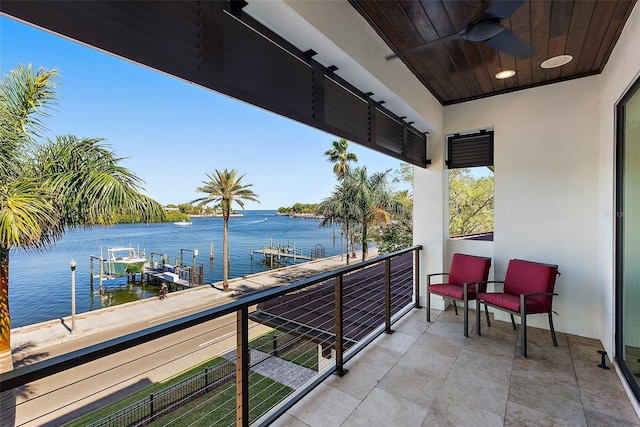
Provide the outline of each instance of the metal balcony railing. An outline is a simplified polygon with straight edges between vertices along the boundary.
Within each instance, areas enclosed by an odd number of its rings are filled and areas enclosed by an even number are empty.
[[[288,409],[332,373],[346,374],[345,363],[381,333],[392,333],[392,323],[412,308],[418,307],[419,259],[420,245],[279,287],[243,295],[229,303],[134,333],[62,355],[42,360],[0,375],[0,390],[8,410],[15,409],[16,425],[89,425],[120,426],[145,425],[160,418],[176,425],[267,425]],[[231,371],[220,368],[231,365]]]

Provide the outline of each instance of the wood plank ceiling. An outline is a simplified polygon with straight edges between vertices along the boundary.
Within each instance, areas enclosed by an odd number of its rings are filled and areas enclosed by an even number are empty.
[[[636,0],[526,0],[508,17],[500,23],[533,49],[532,57],[521,59],[497,50],[482,42],[473,42],[460,39],[441,43],[420,51],[395,59],[402,61],[443,105],[451,104],[575,78],[587,76],[602,72]],[[349,0],[396,54],[431,41],[459,32],[490,6],[479,0],[386,0],[382,1],[360,0]],[[543,61],[559,55],[572,55],[574,60],[559,68],[545,69],[540,66]],[[506,69],[515,70],[515,76],[502,80],[494,78],[497,73]]]

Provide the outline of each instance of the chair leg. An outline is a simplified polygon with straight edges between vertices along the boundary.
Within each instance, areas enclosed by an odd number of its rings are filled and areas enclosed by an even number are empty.
[[[481,335],[481,328],[480,321],[481,317],[480,315],[481,309],[480,304],[480,299],[476,297],[476,331],[477,335]],[[486,304],[485,307],[486,309]]]
[[[488,310],[488,306],[486,304],[485,307],[485,312],[487,323],[489,327],[491,326],[489,314]]]
[[[456,317],[458,315],[458,311],[457,307],[456,302],[455,300],[452,300],[454,308],[455,313]]]
[[[552,338],[553,344],[556,348],[557,346],[557,342],[554,328],[552,318],[552,313],[550,310],[548,313],[550,330]]]
[[[513,314],[510,314],[511,321],[513,329],[514,330],[516,330],[517,329],[515,321]]]
[[[429,322],[430,322],[430,293],[428,289],[428,285],[427,284],[426,299],[426,321]]]
[[[523,357],[527,358],[527,336],[526,313],[527,315],[526,308],[526,300],[523,294],[520,297],[520,302],[521,302],[520,306],[521,326],[520,324],[521,332],[521,343],[522,353]]]
[[[463,287],[463,300],[464,308],[463,306],[464,316],[464,336],[468,338],[468,285],[465,284]],[[455,299],[454,302],[455,304]]]

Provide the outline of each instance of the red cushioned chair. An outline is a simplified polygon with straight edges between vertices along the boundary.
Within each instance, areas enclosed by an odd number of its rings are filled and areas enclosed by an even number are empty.
[[[548,264],[512,259],[509,263],[504,281],[488,281],[483,283],[504,283],[503,292],[480,292],[476,300],[476,334],[481,335],[480,317],[479,312],[481,304],[485,304],[485,308],[489,306],[509,313],[514,330],[516,330],[514,315],[521,316],[521,342],[522,354],[525,358],[527,354],[526,341],[526,316],[530,314],[538,314],[547,313],[553,345],[557,347],[557,343],[552,318],[552,296],[557,295],[554,291],[556,277],[560,275],[557,265]],[[486,318],[490,327],[489,319]]]
[[[452,299],[456,315],[458,315],[456,301],[462,301],[464,309],[464,336],[468,338],[468,301],[476,299],[476,285],[473,285],[474,282],[483,282],[487,281],[488,276],[491,265],[491,258],[457,253],[453,255],[449,273],[436,273],[427,275],[427,294],[426,298],[427,306],[427,321],[430,322],[430,295],[431,293]],[[448,276],[447,283],[431,284],[431,278],[434,276]]]

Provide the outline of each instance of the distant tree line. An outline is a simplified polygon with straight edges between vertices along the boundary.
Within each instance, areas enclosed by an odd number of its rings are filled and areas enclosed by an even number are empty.
[[[318,210],[318,203],[302,204],[304,203],[296,203],[290,207],[282,207],[278,208],[278,214],[290,215],[293,214],[311,214],[316,215]]]

